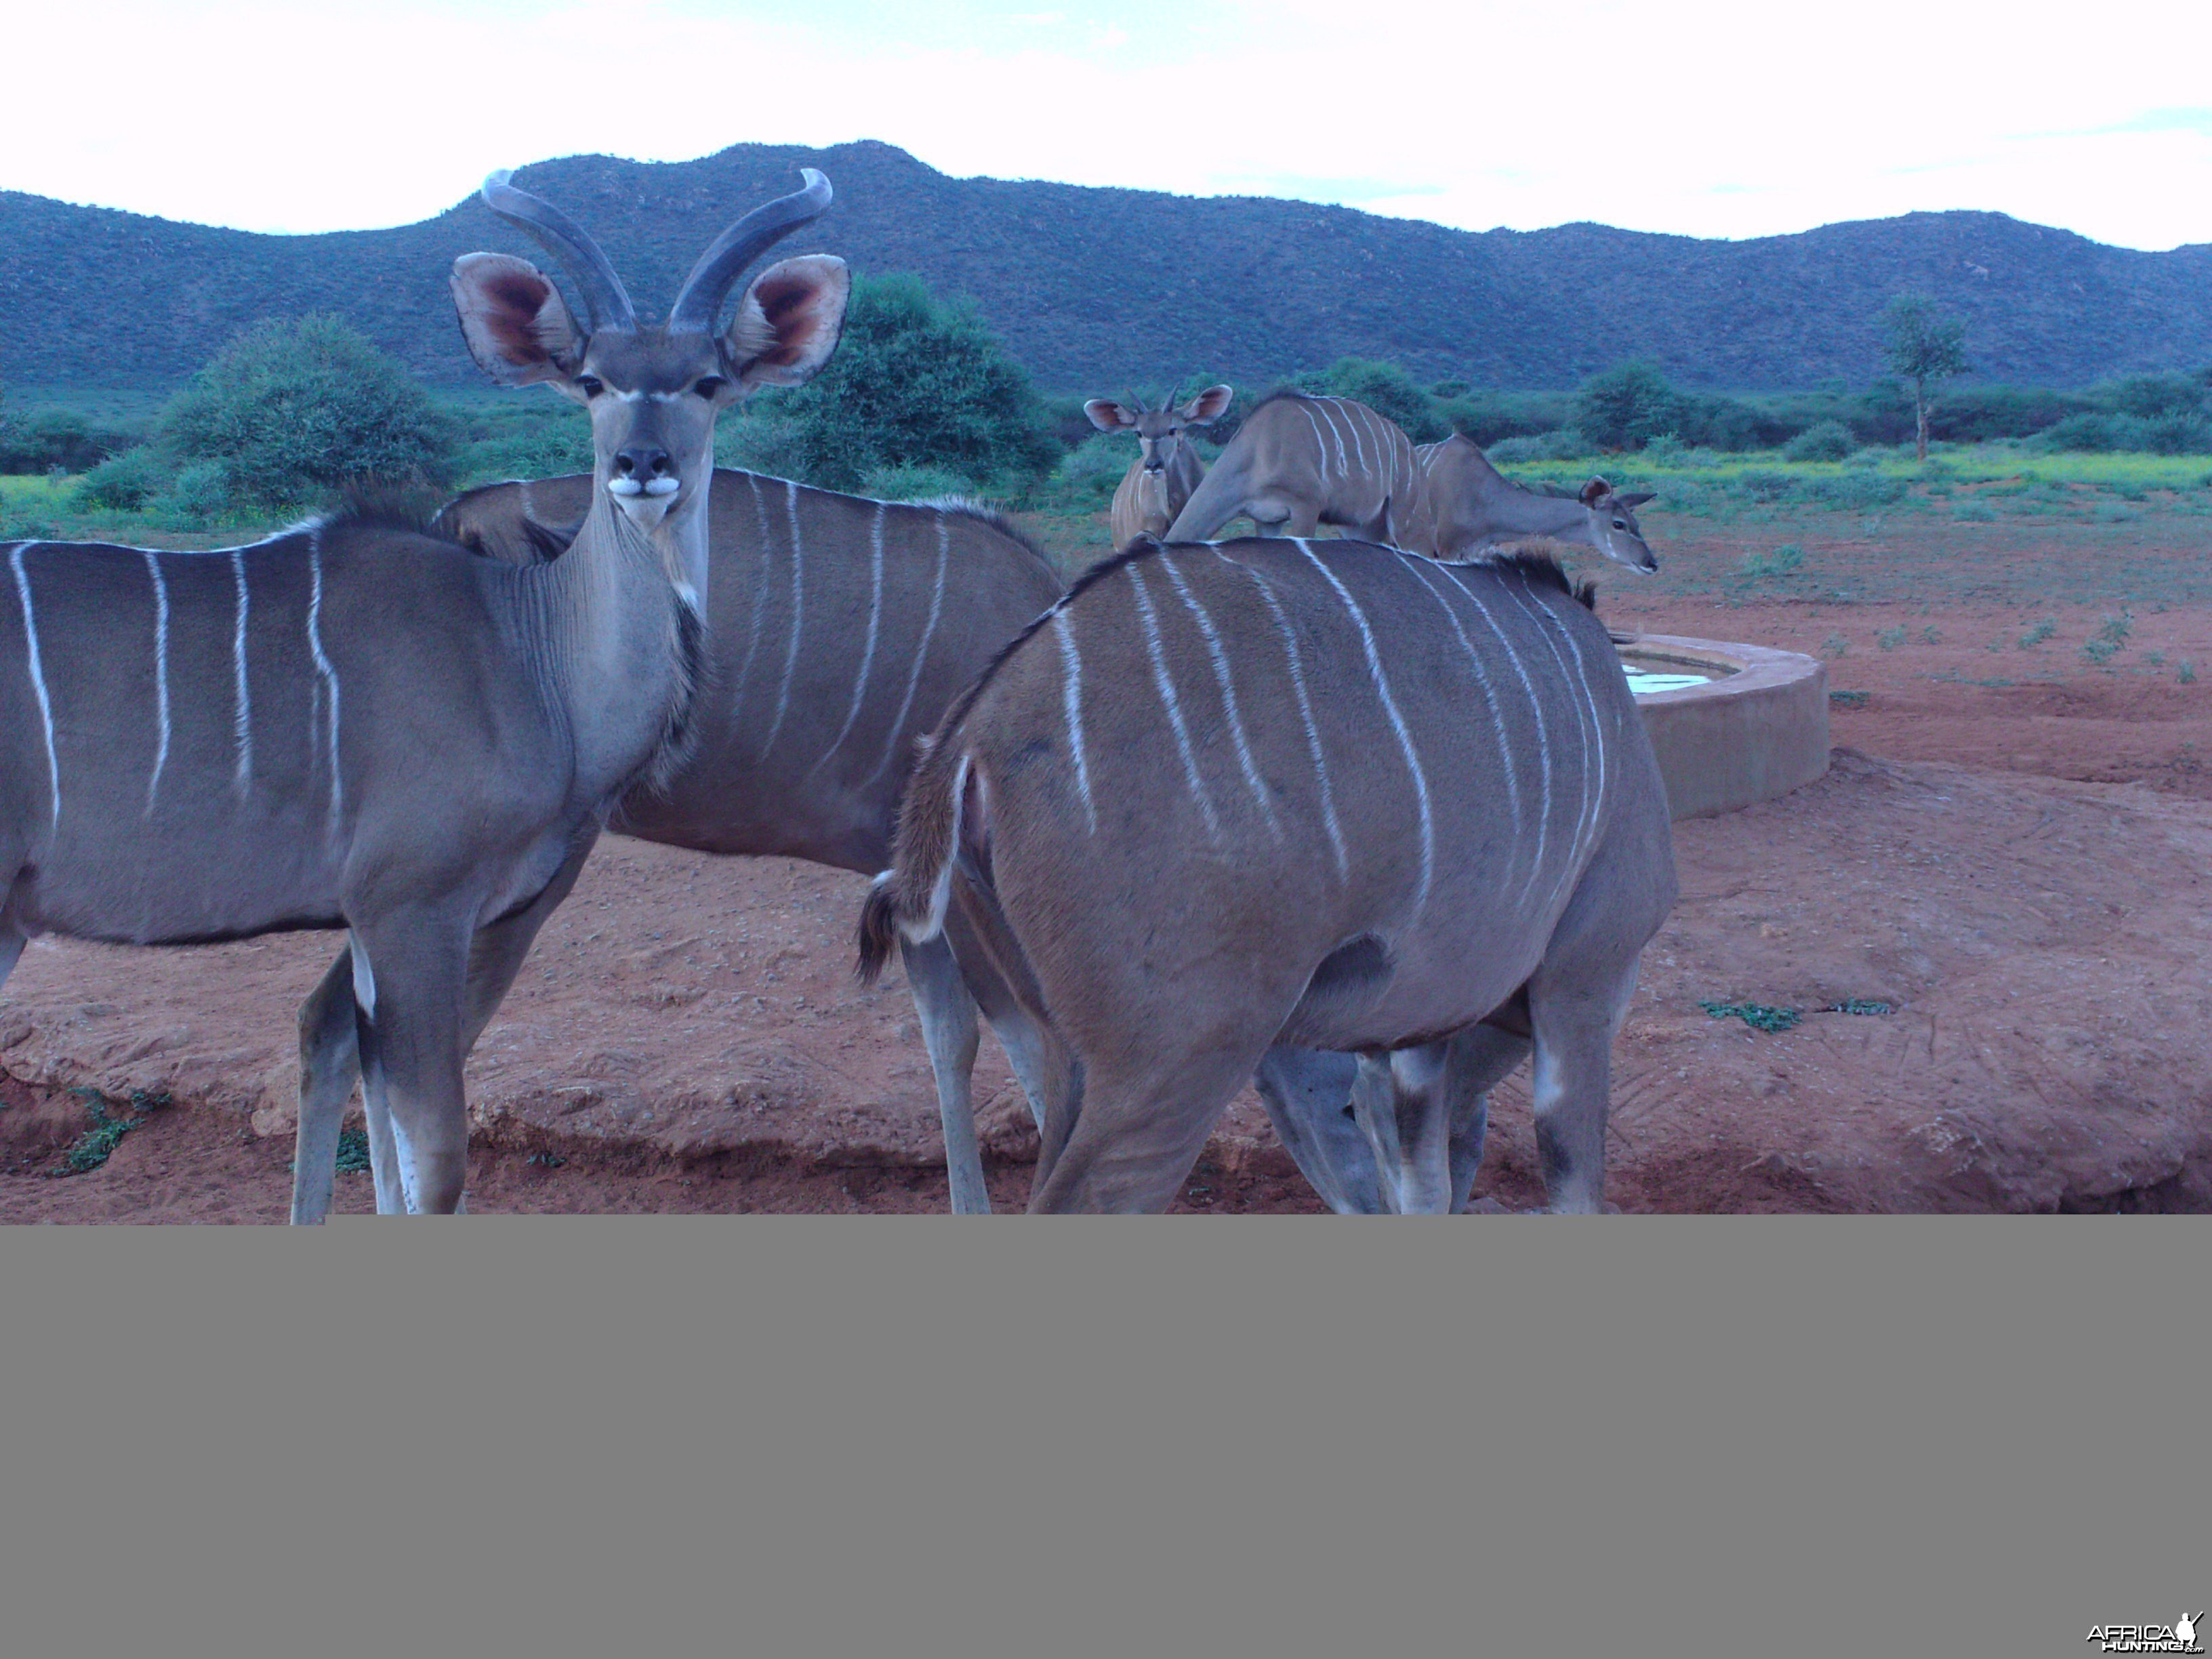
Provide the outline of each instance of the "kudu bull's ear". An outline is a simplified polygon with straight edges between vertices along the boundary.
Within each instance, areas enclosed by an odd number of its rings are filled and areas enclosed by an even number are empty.
[[[1578,498],[1584,507],[1594,507],[1600,501],[1611,493],[1611,486],[1601,477],[1591,478],[1581,489]]]
[[[1632,509],[1656,498],[1655,492],[1632,492],[1618,498],[1621,504]]]
[[[1233,388],[1224,384],[1217,384],[1197,394],[1181,408],[1180,414],[1188,424],[1206,424],[1219,417],[1228,408],[1233,398]]]
[[[586,339],[553,283],[527,261],[503,254],[477,252],[456,259],[449,282],[468,350],[480,368],[501,385],[520,386],[550,380],[565,382],[580,362]]]
[[[843,259],[830,255],[807,255],[785,259],[764,270],[746,289],[723,343],[739,391],[747,392],[763,386],[791,387],[805,384],[830,359],[840,340],[850,291],[851,276]]]
[[[1083,405],[1085,415],[1098,430],[1110,434],[1126,430],[1136,425],[1136,416],[1119,403],[1107,398],[1092,398]]]

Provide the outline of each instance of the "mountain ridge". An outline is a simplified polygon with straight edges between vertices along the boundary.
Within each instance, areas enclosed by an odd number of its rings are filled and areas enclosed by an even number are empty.
[[[2056,386],[2212,363],[2212,244],[2146,253],[1991,213],[1961,211],[1836,223],[1788,235],[1724,241],[1576,223],[1534,231],[1467,231],[1338,207],[1246,196],[1204,198],[1031,180],[951,178],[885,143],[862,141],[824,149],[744,143],[692,161],[656,164],[586,155],[520,167],[515,182],[558,203],[600,239],[646,315],[659,315],[698,252],[734,216],[818,166],[839,190],[831,212],[785,249],[840,252],[861,272],[915,271],[940,292],[965,294],[1042,386],[1070,392],[1155,384],[1200,368],[1247,385],[1346,355],[1395,359],[1426,380],[1447,376],[1510,390],[1563,386],[1628,357],[1648,356],[1681,385],[1747,391],[1805,388],[1837,377],[1860,385],[1881,371],[1881,307],[1900,289],[1923,288],[1964,316],[1977,378]],[[283,236],[199,226],[0,191],[0,382],[137,387],[180,381],[240,329],[268,316],[336,311],[428,380],[452,386],[478,379],[459,341],[444,278],[453,256],[481,247],[546,257],[471,199],[428,220],[392,228]]]

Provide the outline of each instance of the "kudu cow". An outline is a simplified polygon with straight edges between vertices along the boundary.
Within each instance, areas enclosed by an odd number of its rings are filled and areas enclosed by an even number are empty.
[[[715,471],[708,507],[708,584],[702,667],[686,755],[661,777],[625,796],[611,821],[617,832],[717,854],[781,854],[871,875],[887,861],[896,808],[920,740],[1001,647],[1060,596],[1063,587],[1043,556],[993,513],[961,504],[890,505],[728,470]],[[903,962],[935,1077],[956,1212],[989,1210],[969,1087],[978,1039],[976,1006],[944,939],[907,946]],[[354,1085],[351,958],[342,951],[304,1017],[294,1220],[319,1220],[330,1204],[337,1132]],[[580,477],[486,486],[447,506],[437,524],[489,556],[520,561],[556,551],[592,504],[595,479]],[[545,912],[523,914],[479,954],[471,990],[470,1042],[500,1004]],[[1042,1097],[1023,1026],[1000,1023],[999,1034],[1033,1100]],[[988,983],[977,988],[986,1014],[1008,1016],[1009,1000]]]
[[[19,544],[6,550],[15,603],[0,610],[0,979],[35,932],[141,944],[185,944],[310,926],[350,928],[354,1033],[372,1098],[391,1131],[378,1178],[419,1212],[459,1209],[465,1176],[465,999],[471,955],[516,919],[557,904],[605,811],[685,735],[708,580],[703,510],[716,414],[756,385],[801,382],[835,349],[848,287],[840,261],[788,259],[755,280],[727,335],[711,334],[716,312],[744,265],[828,205],[828,181],[810,172],[806,186],[733,224],[694,267],[664,327],[643,328],[604,255],[565,215],[493,176],[483,200],[568,264],[589,314],[580,327],[551,282],[523,259],[482,252],[456,261],[451,283],[469,349],[499,380],[551,383],[591,408],[599,489],[573,545],[557,563],[520,569],[476,556],[450,540],[343,514],[245,549],[187,555],[82,544]]]
[[[1367,406],[1349,399],[1289,392],[1276,393],[1255,408],[1170,526],[1167,541],[1204,540],[1240,514],[1251,519],[1261,536],[1310,536],[1322,524],[1434,556],[1458,561],[1519,539],[1535,538],[1583,544],[1631,568],[1648,573],[1658,568],[1632,511],[1650,495],[1616,495],[1601,477],[1589,480],[1577,497],[1557,496],[1515,486],[1492,468],[1478,446],[1459,434],[1439,444],[1416,447],[1399,426]]]
[[[1031,1210],[1160,1210],[1174,1198],[1220,1111],[1269,1050],[1345,1049],[1370,1055],[1352,1101],[1389,1209],[1454,1208],[1480,1153],[1483,1093],[1533,1046],[1537,1138],[1551,1204],[1562,1211],[1601,1207],[1612,1040],[1626,1010],[1641,950],[1671,909],[1675,887],[1668,805],[1654,754],[1606,631],[1550,560],[1521,555],[1459,566],[1357,542],[1291,538],[1138,548],[1092,569],[948,712],[902,803],[893,866],[873,885],[861,919],[861,971],[878,969],[899,939],[930,939],[957,913],[1049,1041],[1044,1134]]]
[[[1114,434],[1133,430],[1139,440],[1140,453],[1125,474],[1112,500],[1109,520],[1114,550],[1121,551],[1140,534],[1162,538],[1205,475],[1206,467],[1184,434],[1188,428],[1208,425],[1227,410],[1234,393],[1228,385],[1214,385],[1182,404],[1173,392],[1158,409],[1150,408],[1134,393],[1127,404],[1097,398],[1085,404],[1085,415],[1101,432]]]

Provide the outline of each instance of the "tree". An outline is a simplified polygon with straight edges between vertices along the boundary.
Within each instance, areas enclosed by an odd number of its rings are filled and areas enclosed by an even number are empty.
[[[1671,386],[1654,362],[1638,358],[1587,379],[1574,394],[1574,426],[1595,444],[1604,449],[1638,449],[1650,438],[1664,432],[1680,432],[1686,410],[1686,399]]]
[[[1941,382],[1964,371],[1967,365],[1962,344],[1966,322],[1959,317],[1937,315],[1936,301],[1925,293],[1913,292],[1896,295],[1886,308],[1884,319],[1888,337],[1887,360],[1892,371],[1912,385],[1917,458],[1924,462],[1927,457],[1929,401]]]
[[[370,479],[445,481],[455,434],[418,382],[343,321],[333,316],[264,320],[235,338],[212,359],[162,412],[160,435],[183,460],[221,465],[230,490],[242,500],[278,507],[296,505],[351,483]]]
[[[1024,370],[1012,361],[968,301],[940,301],[917,276],[896,275],[855,281],[838,353],[811,384],[781,401],[781,412],[793,421],[807,480],[834,489],[859,489],[866,476],[896,468],[939,469],[976,483],[1041,472],[1057,458],[1058,448],[1046,428],[1046,410]]]

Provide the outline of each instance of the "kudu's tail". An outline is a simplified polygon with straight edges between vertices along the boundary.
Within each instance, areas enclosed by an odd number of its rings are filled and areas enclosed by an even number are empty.
[[[857,975],[863,984],[874,984],[902,937],[920,944],[935,937],[942,929],[960,843],[971,763],[955,735],[929,750],[914,773],[902,803],[894,842],[892,867],[876,877],[865,900],[860,923]]]
[[[1224,457],[1206,472],[1167,531],[1164,539],[1169,542],[1199,541],[1211,538],[1245,506],[1246,486],[1245,470],[1234,457]]]

